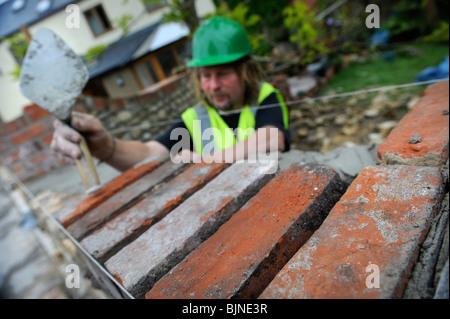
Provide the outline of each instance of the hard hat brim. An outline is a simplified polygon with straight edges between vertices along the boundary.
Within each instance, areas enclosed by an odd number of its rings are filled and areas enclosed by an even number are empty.
[[[221,56],[201,57],[203,58],[196,59],[194,58],[187,62],[187,66],[192,68],[197,67],[212,66],[226,64],[234,62],[239,60],[252,53],[250,52],[247,52],[243,53],[238,53]]]

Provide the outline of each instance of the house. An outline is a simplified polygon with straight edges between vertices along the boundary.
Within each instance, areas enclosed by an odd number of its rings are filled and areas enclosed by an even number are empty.
[[[190,49],[188,40],[189,30],[185,25],[173,23],[164,23],[163,14],[168,11],[166,4],[172,0],[163,0],[158,4],[146,5],[140,0],[22,0],[0,0],[0,120],[7,122],[20,116],[24,107],[31,103],[20,92],[18,80],[11,75],[21,63],[21,57],[17,50],[23,49],[26,42],[38,29],[43,27],[51,29],[57,34],[79,55],[84,57],[92,48],[104,48],[102,54],[88,64],[90,80],[85,89],[85,94],[101,95],[113,98],[133,96],[170,76],[173,69],[182,65],[189,55]],[[195,0],[197,14],[201,17],[214,11],[215,7],[212,0]],[[119,25],[121,20],[127,22],[127,33]],[[13,35],[16,44],[12,46],[10,40]]]

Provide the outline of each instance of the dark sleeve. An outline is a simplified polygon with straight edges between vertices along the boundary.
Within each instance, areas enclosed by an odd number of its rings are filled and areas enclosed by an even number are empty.
[[[271,93],[262,103],[256,114],[256,120],[255,129],[267,126],[274,126],[278,128],[284,134],[285,140],[285,151],[290,151],[291,139],[290,131],[285,129],[282,110],[276,95],[276,93]]]
[[[173,130],[178,129],[182,129],[186,132],[184,136],[187,140],[187,136],[189,136],[189,148],[192,152],[193,150],[193,143],[187,128],[182,120],[181,119],[174,124],[173,124],[171,128],[162,135],[161,135],[154,140],[164,145],[169,151],[170,151],[175,144],[179,143],[182,139],[182,135],[178,135],[176,139],[172,140],[171,139],[171,134]]]

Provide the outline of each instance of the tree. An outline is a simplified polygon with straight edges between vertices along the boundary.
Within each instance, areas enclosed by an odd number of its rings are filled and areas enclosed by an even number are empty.
[[[207,15],[205,18],[209,18],[213,16],[223,16],[235,21],[239,23],[247,32],[249,39],[254,51],[258,53],[262,40],[263,42],[264,36],[262,33],[258,32],[258,25],[261,21],[261,17],[256,14],[252,14],[249,12],[250,8],[243,3],[239,3],[239,4],[231,10],[227,3],[222,3],[217,9],[215,13]]]
[[[199,25],[199,21],[197,11],[195,5],[195,0],[173,0],[169,1],[153,0],[141,0],[145,6],[151,6],[157,4],[161,4],[170,9],[164,16],[166,22],[185,22],[191,33],[195,31]]]
[[[315,18],[316,13],[303,2],[293,2],[292,4],[283,9],[283,14],[285,17],[284,24],[289,31],[290,35],[289,39],[291,43],[296,44],[301,54],[300,59],[301,63],[306,64],[314,61],[320,55],[328,52],[325,39],[321,39],[319,32],[320,28]]]

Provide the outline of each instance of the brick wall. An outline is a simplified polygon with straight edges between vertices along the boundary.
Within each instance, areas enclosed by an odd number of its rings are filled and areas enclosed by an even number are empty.
[[[388,298],[432,298],[441,286],[441,274],[446,263],[448,276],[448,136],[449,82],[445,81],[429,87],[422,98],[401,121],[378,150],[379,164],[366,167],[350,185],[344,184],[335,171],[324,166],[298,163],[283,171],[269,174],[277,163],[217,164],[174,164],[169,159],[151,158],[119,176],[95,193],[88,195],[77,204],[59,211],[57,218],[75,240],[113,276],[122,287],[138,298]]]
[[[2,165],[7,166],[14,173],[23,180],[33,177],[39,176],[54,168],[65,164],[65,162],[57,158],[51,151],[49,147],[52,139],[53,125],[53,118],[50,114],[34,104],[24,108],[24,114],[19,118],[11,122],[0,124],[0,156]]]
[[[161,126],[151,127],[150,122],[167,121],[176,119],[185,109],[193,104],[195,99],[185,73],[171,78],[158,84],[139,96],[133,98],[112,100],[105,98],[81,96],[73,107],[74,111],[84,112],[96,115],[108,130],[112,131],[115,136],[124,139],[135,139],[145,141],[154,138],[171,126]],[[16,120],[6,123],[0,123],[0,158],[2,165],[7,166],[23,181],[38,177],[56,168],[68,164],[63,160],[59,159],[50,149],[53,133],[53,125],[54,117],[50,114],[33,103],[24,109],[24,114]],[[122,127],[135,127],[124,131],[114,131]]]

